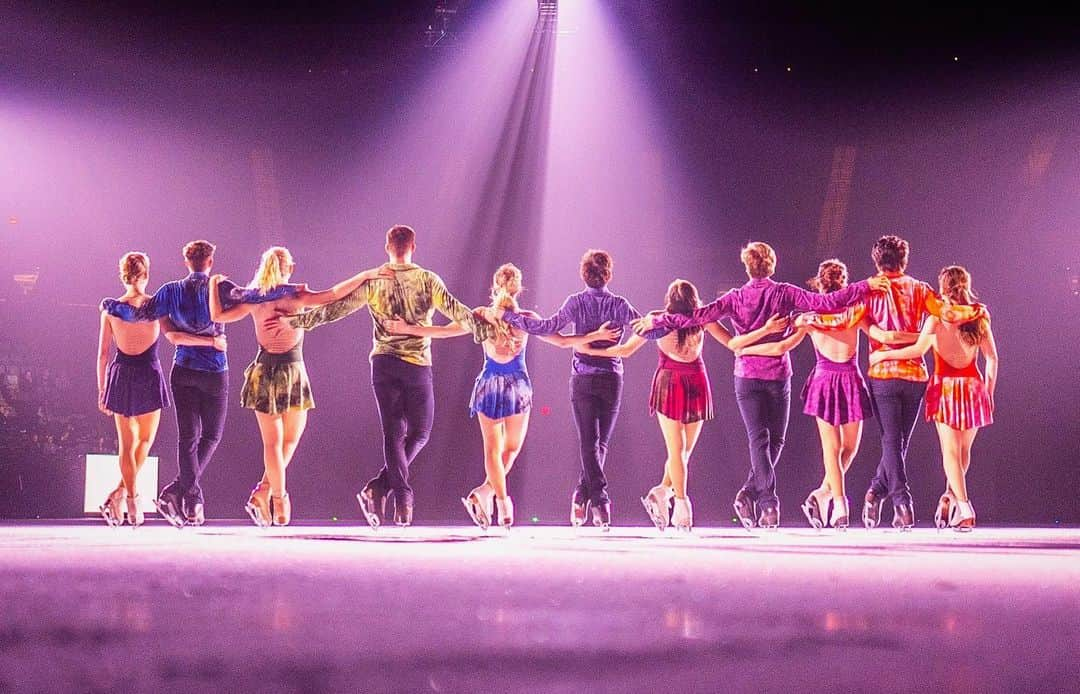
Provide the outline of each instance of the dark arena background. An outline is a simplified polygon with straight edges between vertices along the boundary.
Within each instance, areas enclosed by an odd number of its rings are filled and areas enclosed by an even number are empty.
[[[1080,612],[1080,22],[1019,4],[1006,8],[832,6],[630,0],[440,0],[342,4],[15,3],[0,6],[0,633],[0,693],[28,691],[685,691],[1075,691]],[[581,465],[568,392],[570,353],[533,340],[527,358],[535,389],[530,434],[508,481],[518,515],[512,531],[476,529],[458,500],[483,478],[483,442],[466,404],[483,355],[469,337],[434,341],[435,428],[411,470],[416,502],[413,527],[369,529],[354,496],[383,463],[380,424],[370,380],[371,319],[366,310],[307,335],[305,360],[317,403],[289,471],[292,526],[258,529],[245,518],[243,503],[263,468],[258,425],[238,401],[244,368],[258,349],[249,319],[227,327],[231,395],[223,439],[202,480],[208,524],[175,530],[152,512],[143,528],[111,528],[84,507],[89,454],[117,455],[116,427],[95,405],[99,300],[124,293],[115,273],[119,256],[134,249],[151,256],[150,289],[185,275],[181,247],[203,237],[217,245],[214,269],[246,285],[264,248],[285,244],[297,259],[294,279],[319,289],[386,261],[385,232],[399,222],[417,229],[416,262],[439,273],[455,296],[471,306],[486,305],[493,270],[512,261],[524,271],[522,305],[547,317],[582,286],[577,263],[587,247],[610,250],[615,262],[611,288],[643,311],[663,308],[666,287],[676,277],[693,280],[706,302],[747,281],[738,252],[750,240],[768,241],[778,252],[777,279],[802,286],[824,258],[842,258],[855,281],[875,274],[869,249],[882,234],[899,234],[911,243],[910,274],[933,285],[942,266],[963,264],[991,314],[1001,363],[993,423],[978,434],[967,480],[979,521],[973,533],[934,530],[931,516],[945,482],[935,428],[919,417],[907,457],[917,528],[865,530],[857,516],[881,452],[878,427],[870,420],[846,482],[854,518],[849,532],[810,529],[798,506],[821,481],[821,442],[797,395],[815,358],[806,344],[793,351],[792,412],[778,474],[780,529],[744,531],[730,505],[748,470],[747,439],[732,390],[732,354],[713,341],[704,350],[716,405],[689,466],[694,532],[656,531],[638,500],[661,476],[665,443],[647,405],[655,358],[649,345],[627,360],[621,411],[607,459],[614,528],[569,527],[569,499]],[[162,485],[177,471],[177,427],[170,407],[152,449]],[[166,372],[173,348],[162,339]]]

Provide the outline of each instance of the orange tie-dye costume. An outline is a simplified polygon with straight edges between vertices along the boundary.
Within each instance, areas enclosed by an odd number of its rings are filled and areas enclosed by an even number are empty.
[[[963,430],[986,426],[993,422],[993,400],[977,365],[978,354],[965,367],[955,367],[947,362],[934,350],[934,374],[930,381],[925,397],[927,421],[939,422],[957,430]],[[969,307],[951,307],[973,309],[973,315],[990,319],[982,304],[976,304]]]

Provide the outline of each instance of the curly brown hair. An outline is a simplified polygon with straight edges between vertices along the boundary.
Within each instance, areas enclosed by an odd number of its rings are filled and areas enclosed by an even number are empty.
[[[807,285],[822,294],[828,294],[839,290],[847,286],[848,274],[846,265],[838,259],[832,258],[820,263],[817,276],[808,280]]]
[[[909,245],[907,241],[895,235],[886,235],[878,239],[872,248],[871,255],[873,261],[878,270],[890,272],[905,272],[908,263]]]
[[[588,249],[582,257],[580,265],[580,274],[586,285],[592,288],[603,288],[611,281],[613,269],[613,259],[607,251],[596,249]]]
[[[669,285],[666,298],[665,311],[669,313],[675,313],[689,315],[696,309],[700,307],[700,299],[697,289],[691,282],[681,279],[676,279]],[[683,347],[687,338],[702,332],[703,328],[699,325],[691,328],[679,329],[677,333],[677,344],[679,348]]]
[[[144,277],[148,277],[149,263],[149,258],[145,253],[139,252],[128,252],[123,255],[119,262],[119,276],[122,282],[126,285],[134,284],[138,280]]]

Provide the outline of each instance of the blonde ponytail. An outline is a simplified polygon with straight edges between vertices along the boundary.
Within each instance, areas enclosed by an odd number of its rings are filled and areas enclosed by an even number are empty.
[[[522,288],[522,274],[519,268],[511,263],[506,263],[498,268],[494,274],[491,293],[492,307],[503,310],[507,309],[517,311],[519,307],[516,299]]]
[[[276,246],[268,249],[262,254],[259,267],[249,287],[255,288],[264,293],[275,287],[285,283],[285,275],[290,273],[293,260],[290,252],[284,247]]]

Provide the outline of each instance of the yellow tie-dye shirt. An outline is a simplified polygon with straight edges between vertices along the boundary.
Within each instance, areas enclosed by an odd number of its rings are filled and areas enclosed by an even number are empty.
[[[461,303],[450,294],[437,274],[411,263],[390,263],[385,266],[394,271],[394,278],[371,280],[341,299],[306,313],[291,320],[292,326],[310,330],[316,327],[339,320],[366,306],[373,319],[373,348],[370,356],[389,355],[419,366],[431,366],[431,338],[389,334],[383,327],[383,321],[390,319],[401,319],[413,325],[431,326],[433,313],[437,311],[472,332],[476,341],[480,342],[493,336],[493,326],[475,318],[470,308]]]

